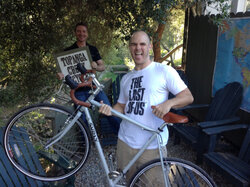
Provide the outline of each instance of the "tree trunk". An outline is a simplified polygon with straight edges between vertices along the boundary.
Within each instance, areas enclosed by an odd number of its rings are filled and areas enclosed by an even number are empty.
[[[157,31],[154,33],[153,38],[153,49],[154,57],[154,61],[162,63],[160,62],[164,61],[161,59],[161,49],[160,44],[162,37],[163,32],[165,28],[165,24],[161,23],[158,26]]]

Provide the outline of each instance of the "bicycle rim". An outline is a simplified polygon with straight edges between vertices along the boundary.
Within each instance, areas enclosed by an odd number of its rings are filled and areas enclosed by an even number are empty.
[[[191,162],[176,158],[165,158],[164,161],[164,167],[167,178],[167,185],[165,185],[164,180],[161,164],[160,160],[158,159],[144,165],[132,178],[130,184],[131,187],[140,187],[144,186],[148,187],[152,186],[164,186],[183,187],[187,186],[191,187],[193,186],[208,187],[215,187],[216,185],[209,175],[202,169]]]
[[[8,123],[4,136],[4,145],[7,156],[14,166],[24,174],[35,179],[45,181],[54,181],[63,179],[72,175],[78,171],[85,162],[88,156],[90,148],[89,135],[85,126],[79,120],[75,122],[74,126],[57,142],[47,149],[45,149],[46,143],[66,126],[66,120],[70,121],[72,118],[71,112],[64,107],[52,104],[38,104],[23,109],[13,116]]]

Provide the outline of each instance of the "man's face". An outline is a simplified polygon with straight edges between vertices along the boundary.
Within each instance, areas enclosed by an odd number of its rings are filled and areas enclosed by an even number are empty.
[[[150,61],[149,52],[151,48],[151,45],[148,36],[143,32],[136,32],[138,33],[134,33],[130,41],[129,46],[130,52],[133,59],[136,65],[141,65],[146,63]]]
[[[76,27],[75,34],[77,41],[82,42],[87,40],[88,36],[88,32],[86,27],[81,25],[80,25]]]

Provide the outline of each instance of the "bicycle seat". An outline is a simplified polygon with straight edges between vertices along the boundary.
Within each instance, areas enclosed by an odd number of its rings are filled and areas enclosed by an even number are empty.
[[[163,120],[167,123],[187,123],[188,121],[188,117],[181,115],[176,114],[171,112],[168,112],[168,113],[164,115]]]

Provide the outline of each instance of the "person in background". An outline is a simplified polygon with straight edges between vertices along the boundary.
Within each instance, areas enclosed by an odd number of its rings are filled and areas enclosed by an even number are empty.
[[[123,76],[120,85],[120,93],[118,101],[112,108],[143,124],[151,128],[156,129],[163,123],[162,117],[169,112],[171,108],[180,108],[193,102],[193,97],[190,91],[180,77],[175,69],[170,66],[164,65],[163,64],[151,61],[149,53],[152,47],[148,34],[143,31],[136,31],[131,37],[129,43],[129,49],[133,60],[135,64],[135,68],[130,72]],[[118,134],[117,153],[117,162],[118,168],[124,168],[133,157],[145,143],[152,134],[129,122],[124,120],[122,120]],[[157,141],[155,140],[137,161],[133,167],[128,172],[126,176],[128,182],[136,170],[145,163],[156,158],[159,158],[159,153]],[[99,112],[109,116],[112,115],[110,106],[104,104],[99,108]],[[175,97],[171,99],[168,99],[169,92],[173,93]],[[168,139],[168,130],[165,133],[165,138]],[[154,110],[150,106],[155,106]]]
[[[91,63],[92,69],[97,71],[100,72],[104,71],[105,69],[104,61],[102,59],[98,50],[95,46],[90,45],[87,41],[88,37],[88,28],[87,24],[81,22],[76,24],[74,31],[76,39],[76,42],[72,45],[64,49],[64,51],[66,51],[82,47],[84,47],[88,46],[91,56],[93,61]],[[90,94],[89,95],[90,88],[81,88],[77,90],[76,89],[75,95],[77,99],[82,101],[86,101]],[[110,124],[112,124],[112,128],[113,128],[115,133],[118,133],[118,131],[120,123],[120,119],[117,118],[113,116],[108,116],[107,118]],[[96,96],[95,100],[100,102],[101,101],[106,104],[110,106],[111,105],[106,94],[102,91]],[[58,73],[58,77],[62,80],[64,76],[62,73]],[[83,113],[82,118],[87,125],[86,117],[85,119],[85,113],[84,115]]]

